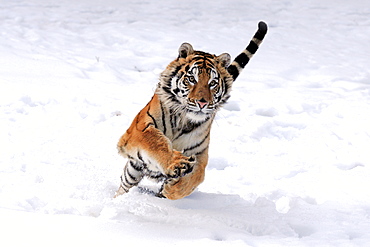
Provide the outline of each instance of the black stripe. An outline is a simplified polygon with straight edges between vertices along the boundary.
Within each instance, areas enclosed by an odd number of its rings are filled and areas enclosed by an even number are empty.
[[[149,110],[148,108],[147,114],[153,121],[155,128],[158,128],[155,118],[149,113],[150,108]]]
[[[207,62],[213,64],[212,61],[213,57],[209,56],[197,56],[193,58],[193,61],[195,61],[194,65],[201,65],[206,63]],[[199,61],[199,60],[203,60],[204,61]]]
[[[195,54],[194,58],[199,57],[209,58],[211,59],[214,57],[210,54],[205,52],[199,51],[195,51],[194,54]]]
[[[236,57],[234,61],[238,63],[242,69],[243,68],[244,68],[247,63],[248,63],[250,59],[247,55],[248,54],[242,53],[240,54]]]
[[[200,151],[195,154],[196,155],[200,155],[201,154],[208,149],[208,146],[206,147]]]
[[[209,131],[208,133],[202,141],[188,148],[184,149],[183,153],[184,152],[186,152],[196,148],[202,145],[208,137],[210,133]]]
[[[124,176],[126,184],[131,185],[129,186],[134,186],[138,183],[133,183],[129,182],[127,176],[126,178],[126,173],[124,173]]]
[[[161,101],[160,100],[160,105],[162,113],[162,118],[163,132],[165,136],[166,133],[166,127],[165,114],[163,106]]]
[[[230,65],[227,69],[230,75],[232,75],[234,82],[239,75],[239,71],[238,68],[234,65]]]
[[[198,126],[198,123],[194,124],[189,123],[181,130],[180,134],[173,140],[179,139],[178,138],[183,135],[191,132],[196,128],[200,126],[200,123]]]
[[[180,104],[182,103],[178,100],[169,87],[162,87],[162,89],[166,92],[166,96],[172,101],[176,103]]]
[[[212,60],[213,58],[209,56],[196,56],[198,57],[194,57],[193,60],[194,61],[196,62],[193,64],[201,64],[205,61],[212,63]],[[199,60],[205,60],[201,62]]]
[[[135,162],[134,161],[130,161],[130,164],[133,169],[139,172],[143,170],[143,167],[139,165]]]
[[[178,71],[182,68],[182,65],[178,66],[169,74],[165,74],[163,73],[161,74],[161,78],[164,82],[164,86],[163,84],[162,87],[166,92],[171,93],[171,89],[170,91],[171,86],[171,82],[173,77],[177,75]]]
[[[124,171],[124,177],[125,181],[123,181],[123,177],[121,175],[121,182],[122,184],[126,184],[130,186],[134,186],[138,183],[134,184],[129,182],[126,176],[126,174]]]
[[[204,60],[196,62],[193,64],[199,67],[201,67],[205,68],[210,67],[215,68],[214,64],[211,60],[207,59],[204,59]]]
[[[197,128],[209,120],[209,118],[206,118],[205,121],[201,122],[193,123],[190,122],[185,126],[184,127],[178,136],[175,138],[173,139],[175,140],[182,136],[183,135],[187,134],[191,132],[195,129]]]
[[[183,77],[184,73],[185,72],[180,72],[178,76],[177,77],[176,83],[177,87],[178,85],[179,80]]]
[[[142,131],[142,132],[146,131],[149,127],[155,125],[153,123],[149,123]]]
[[[192,60],[192,61],[196,61],[204,59],[204,57],[202,56],[195,56]]]
[[[178,65],[180,66],[177,66],[174,70],[169,76],[165,76],[165,77],[169,77],[169,80],[167,81],[170,85],[171,80],[178,72],[182,67],[182,65]]]
[[[258,46],[254,41],[250,41],[249,45],[246,47],[246,50],[250,52],[251,54],[255,54],[256,50],[257,52]]]
[[[126,169],[126,171],[131,180],[135,180],[133,181],[138,182],[138,179],[130,173],[128,169]]]
[[[175,128],[177,124],[176,121],[177,123],[177,115],[173,114],[173,112],[174,111],[170,110],[170,116],[171,128],[174,129],[175,129]]]
[[[201,61],[197,61],[194,63],[195,67],[202,67],[200,66],[204,65],[204,60],[202,59]]]
[[[121,177],[121,186],[120,187],[127,193],[128,192],[130,188],[126,188],[122,187],[125,186],[126,187],[123,180],[123,178],[121,175],[120,179]]]
[[[165,176],[161,173],[159,172],[149,172],[148,176],[151,178],[156,179],[163,177]]]
[[[255,38],[261,41],[262,41],[266,33],[263,33],[259,31],[257,31],[254,36],[253,38]]]
[[[145,164],[145,163],[141,154],[140,155],[140,151],[138,151],[137,154],[138,159],[144,164]]]

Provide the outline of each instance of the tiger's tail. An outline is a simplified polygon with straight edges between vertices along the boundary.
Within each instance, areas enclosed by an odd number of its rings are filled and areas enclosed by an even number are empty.
[[[233,78],[234,82],[238,76],[258,49],[267,32],[267,24],[262,21],[258,23],[258,29],[249,44],[235,59],[230,65],[227,69],[229,73]]]

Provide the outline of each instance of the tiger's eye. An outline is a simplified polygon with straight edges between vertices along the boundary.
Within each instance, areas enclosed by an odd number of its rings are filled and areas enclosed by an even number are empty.
[[[194,76],[189,76],[188,79],[189,82],[194,83],[195,81],[195,80]]]
[[[219,83],[215,80],[212,80],[209,85],[210,87],[214,87]]]

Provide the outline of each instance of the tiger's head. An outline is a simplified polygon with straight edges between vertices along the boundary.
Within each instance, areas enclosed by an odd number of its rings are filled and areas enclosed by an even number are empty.
[[[179,49],[179,56],[167,66],[166,70],[162,72],[156,92],[166,104],[175,112],[186,112],[186,116],[193,122],[201,122],[213,116],[217,109],[225,103],[230,96],[231,85],[233,81],[232,76],[228,73],[226,69],[230,63],[230,54],[224,53],[218,56],[199,51],[194,51],[193,47],[188,43],[183,43]]]

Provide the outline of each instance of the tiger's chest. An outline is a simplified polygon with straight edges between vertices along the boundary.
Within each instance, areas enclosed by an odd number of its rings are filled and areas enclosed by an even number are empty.
[[[172,143],[173,149],[184,152],[185,155],[189,155],[196,154],[207,147],[208,147],[209,143],[210,128],[212,123],[213,117],[212,117],[203,122],[196,123],[180,121],[176,122],[171,125],[170,131],[166,131],[166,135]]]

